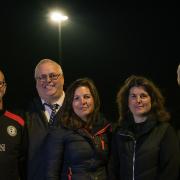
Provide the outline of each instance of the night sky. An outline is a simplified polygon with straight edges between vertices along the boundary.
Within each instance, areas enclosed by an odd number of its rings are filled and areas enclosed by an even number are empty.
[[[176,81],[176,72],[177,66],[180,61],[179,8],[173,1],[158,5],[151,2],[142,4],[138,4],[135,0],[126,2],[107,1],[73,0],[35,0],[30,2],[5,1],[1,5],[1,26],[0,30],[1,34],[1,54],[0,67],[5,73],[8,85],[8,89],[6,97],[11,107],[21,107],[35,95],[36,95],[35,84],[33,77],[34,69],[38,61],[44,58],[50,58],[58,62],[61,62],[65,78],[65,89],[73,80],[83,77],[89,77],[94,80],[100,94],[102,105],[102,110],[109,119],[117,119],[116,98],[116,94],[123,82],[129,75],[133,74],[146,76],[152,80],[158,85],[166,99],[167,106],[171,109],[179,105],[180,91]],[[62,25],[62,34],[61,38],[62,50],[62,57],[59,59],[58,42],[58,27],[49,21],[48,16],[51,9],[59,9],[63,10],[69,17],[69,20]]]

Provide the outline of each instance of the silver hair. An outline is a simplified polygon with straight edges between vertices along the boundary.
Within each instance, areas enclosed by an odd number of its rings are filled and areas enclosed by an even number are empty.
[[[42,61],[41,59],[37,65],[36,65],[34,73],[34,77],[36,78],[38,73],[39,67],[40,65],[46,63],[50,63],[56,65],[59,69],[59,74],[60,72],[63,76],[63,72],[61,67],[60,64],[59,64],[56,62],[50,59],[42,59]]]

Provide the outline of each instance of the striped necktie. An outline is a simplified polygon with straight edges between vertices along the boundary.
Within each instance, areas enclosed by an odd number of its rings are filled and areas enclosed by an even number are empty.
[[[45,103],[43,104],[46,105],[50,107],[52,111],[50,116],[49,123],[48,122],[49,126],[52,126],[54,122],[54,117],[56,114],[56,112],[59,107],[59,105],[57,104],[51,104],[53,105]]]

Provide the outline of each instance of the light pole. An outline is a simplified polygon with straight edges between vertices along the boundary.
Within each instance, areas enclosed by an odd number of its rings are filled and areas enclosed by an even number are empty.
[[[58,11],[53,11],[55,12],[50,13],[50,17],[52,21],[56,22],[58,25],[59,36],[58,39],[58,49],[59,51],[58,50],[59,54],[58,52],[59,55],[60,60],[62,57],[62,53],[61,38],[61,30],[62,22],[67,20],[68,18],[69,17],[62,14],[62,13]]]

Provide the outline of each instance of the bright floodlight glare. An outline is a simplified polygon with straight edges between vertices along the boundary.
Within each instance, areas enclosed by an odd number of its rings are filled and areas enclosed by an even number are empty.
[[[69,17],[65,16],[62,14],[58,12],[54,12],[52,13],[51,13],[50,17],[52,18],[50,19],[56,22],[59,22],[67,20],[68,18]]]

